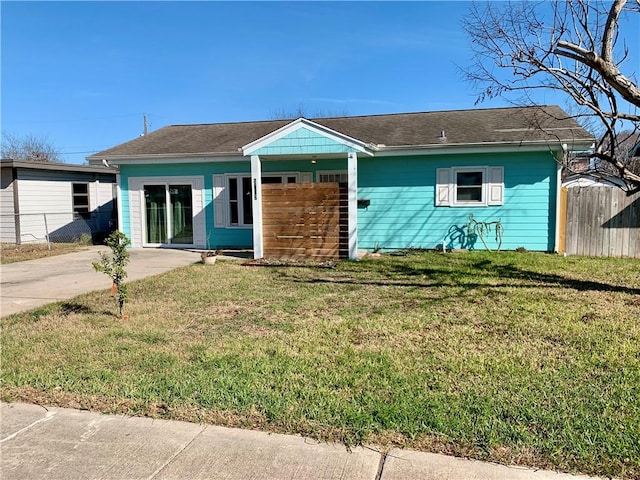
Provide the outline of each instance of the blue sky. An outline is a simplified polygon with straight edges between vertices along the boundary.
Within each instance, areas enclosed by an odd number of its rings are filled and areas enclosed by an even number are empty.
[[[142,114],[147,113],[151,131],[170,124],[259,120],[270,119],[278,110],[293,111],[302,105],[311,117],[316,111],[352,115],[473,108],[475,97],[457,67],[469,64],[468,44],[459,22],[470,4],[463,2],[290,2],[232,2],[2,2],[2,130],[11,134],[44,136],[60,151],[65,162],[82,163],[89,154],[137,137],[143,130]],[[482,103],[483,107],[503,106],[508,103],[499,99]]]

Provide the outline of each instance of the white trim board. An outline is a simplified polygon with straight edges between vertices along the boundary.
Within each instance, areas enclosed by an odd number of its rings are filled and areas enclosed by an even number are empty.
[[[176,248],[205,248],[206,242],[206,218],[204,194],[204,176],[158,176],[154,177],[130,177],[128,184],[129,206],[129,222],[132,247],[144,247],[144,230],[143,193],[143,185],[160,185],[173,183],[180,184],[190,184],[192,188],[193,245],[176,245]]]

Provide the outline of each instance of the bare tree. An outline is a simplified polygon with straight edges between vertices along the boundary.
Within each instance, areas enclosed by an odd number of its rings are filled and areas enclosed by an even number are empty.
[[[310,110],[302,104],[299,104],[296,108],[289,110],[283,108],[270,112],[269,117],[272,120],[293,120],[301,117],[308,118],[319,118],[338,117],[347,116],[348,114],[347,110],[335,111],[329,111],[322,109],[318,109]]]
[[[2,158],[12,159],[18,161],[51,162],[61,162],[60,156],[52,144],[45,138],[41,138],[31,135],[27,135],[22,137],[2,132],[1,153]]]
[[[628,169],[635,174],[640,175],[640,152],[637,150],[640,149],[640,132],[638,131],[623,130],[618,133],[616,139],[617,144],[616,148],[616,152],[618,159],[621,163],[625,163]],[[611,164],[604,162],[596,166],[605,172],[616,175],[616,173]],[[608,144],[605,141],[605,149],[609,148]]]
[[[640,92],[634,72],[623,73],[623,68],[628,68],[629,47],[638,49],[637,31],[632,31],[629,45],[621,35],[620,22],[624,15],[635,16],[640,13],[640,0],[615,0],[611,3],[598,0],[566,0],[553,3],[545,2],[491,3],[481,5],[475,4],[463,22],[464,27],[471,40],[474,60],[464,75],[478,87],[478,102],[511,93],[515,103],[536,104],[532,100],[534,93],[541,90],[561,92],[568,100],[570,114],[588,128],[593,128],[598,139],[591,157],[595,159],[594,165],[607,165],[608,170],[626,182],[628,194],[640,190],[640,173],[631,168],[632,158],[620,154],[621,140],[625,137],[636,135],[640,130]],[[622,130],[630,133],[621,136]]]

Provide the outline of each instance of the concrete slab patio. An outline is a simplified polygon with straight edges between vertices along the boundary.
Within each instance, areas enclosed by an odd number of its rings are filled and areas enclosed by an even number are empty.
[[[559,473],[504,466],[426,453],[395,449],[386,455],[374,448],[360,447],[349,450],[343,445],[320,443],[303,437],[145,418],[109,415],[55,407],[46,407],[17,403],[0,403],[0,473],[3,480],[112,479],[213,479],[238,480],[242,479],[367,480],[423,479],[430,480],[482,479],[487,480],[564,480],[583,478]]]
[[[0,265],[1,290],[0,294],[1,300],[0,311],[2,316],[32,309],[45,304],[61,300],[65,300],[90,291],[110,288],[111,282],[105,274],[96,272],[92,267],[92,262],[99,260],[98,251],[109,252],[109,248],[105,246],[94,246],[78,252],[21,262]],[[128,276],[127,280],[131,281],[166,272],[175,268],[188,265],[200,261],[199,253],[191,251],[167,249],[130,249],[130,263],[127,268]]]

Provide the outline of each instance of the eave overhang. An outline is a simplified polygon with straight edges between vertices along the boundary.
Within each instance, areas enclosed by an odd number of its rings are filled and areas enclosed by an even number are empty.
[[[86,157],[86,160],[92,165],[103,164],[104,159],[111,165],[156,163],[160,164],[171,163],[202,163],[221,162],[246,161],[250,160],[239,152],[204,152],[200,153],[177,153],[155,154],[119,155],[97,155]]]
[[[437,144],[388,146],[367,144],[364,148],[362,141],[360,147],[364,150],[359,150],[370,156],[383,157],[402,155],[439,155],[467,153],[486,153],[512,151],[524,152],[549,151],[558,151],[563,149],[564,144],[568,150],[583,151],[593,147],[593,139],[562,139],[551,141],[547,140],[508,142],[455,143]],[[264,140],[266,136],[234,152],[169,153],[162,154],[114,155],[93,155],[86,158],[90,165],[104,165],[104,161],[113,166],[128,164],[143,164],[154,163],[158,164],[181,163],[209,163],[238,162],[250,161],[251,152],[255,151],[262,147],[253,148],[257,142]],[[273,155],[272,159],[294,159],[298,156],[308,157],[308,153],[298,155]],[[337,158],[339,154],[328,154],[320,157]]]
[[[3,167],[36,170],[61,171],[77,173],[90,173],[113,174],[118,173],[112,169],[100,168],[96,166],[79,165],[66,163],[52,162],[19,161],[10,159],[2,159],[0,165]]]
[[[555,139],[552,141],[547,140],[525,141],[462,143],[452,143],[417,145],[387,146],[378,146],[378,151],[374,152],[376,157],[381,157],[401,155],[425,155],[471,153],[486,153],[512,151],[525,152],[552,151],[558,151],[567,148],[571,151],[581,151],[593,148],[594,143],[594,139],[583,139],[559,140]]]

